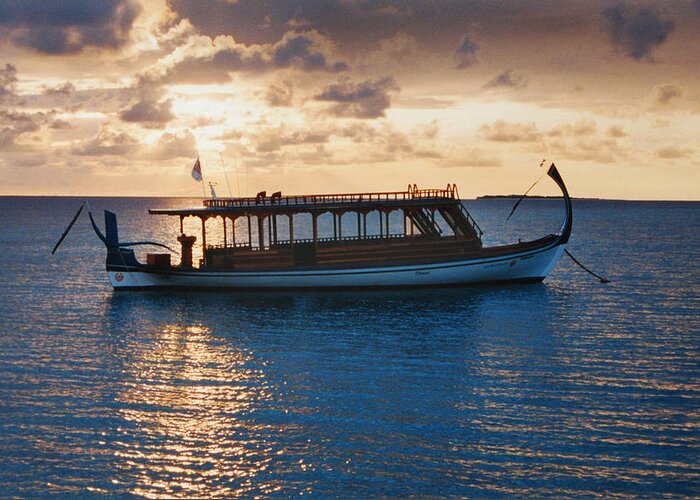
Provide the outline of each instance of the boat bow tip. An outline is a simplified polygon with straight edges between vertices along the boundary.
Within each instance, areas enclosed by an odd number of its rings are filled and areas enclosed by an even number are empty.
[[[562,191],[566,206],[566,219],[561,228],[560,243],[562,244],[566,244],[570,237],[572,229],[573,220],[571,199],[566,186],[557,168],[554,163],[552,163],[547,173],[550,178],[552,178]]]

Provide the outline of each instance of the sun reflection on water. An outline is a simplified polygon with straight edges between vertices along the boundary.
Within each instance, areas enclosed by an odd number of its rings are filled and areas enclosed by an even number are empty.
[[[237,495],[252,491],[253,479],[267,469],[272,456],[278,452],[271,443],[266,442],[264,425],[246,418],[253,404],[271,398],[262,371],[251,367],[252,356],[214,338],[209,329],[197,326],[166,325],[153,343],[137,344],[124,366],[129,381],[115,399],[120,403],[124,426],[118,429],[120,436],[116,444],[116,466],[120,475],[126,476],[132,485],[131,493],[151,498]],[[275,487],[256,479],[255,490],[264,493],[274,493]]]

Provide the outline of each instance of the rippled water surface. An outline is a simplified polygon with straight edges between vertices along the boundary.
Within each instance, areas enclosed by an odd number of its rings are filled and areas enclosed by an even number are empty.
[[[403,496],[542,497],[696,497],[700,495],[700,290],[700,204],[577,201],[571,251],[589,266],[613,281],[604,286],[564,259],[543,284],[506,287],[357,292],[218,293],[206,292],[112,292],[104,272],[104,250],[82,218],[54,258],[48,252],[82,200],[67,198],[0,198],[4,225],[0,258],[0,496],[27,497],[100,493],[154,497],[306,495],[352,497]],[[556,229],[563,211],[560,201],[527,201],[513,222],[503,226],[511,201],[481,200],[466,203],[493,243],[542,235]],[[147,207],[186,205],[183,200],[93,199],[93,212],[108,208],[118,212],[122,239],[147,237],[173,243],[178,222],[146,215]]]

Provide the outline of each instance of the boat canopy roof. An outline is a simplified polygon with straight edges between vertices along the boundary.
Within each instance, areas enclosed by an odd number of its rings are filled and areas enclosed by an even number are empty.
[[[418,208],[425,206],[437,206],[459,202],[459,195],[455,183],[443,189],[420,189],[414,184],[405,191],[337,194],[288,195],[284,197],[279,191],[268,196],[264,191],[252,197],[218,198],[204,199],[202,207],[170,209],[150,209],[149,214],[204,217],[222,215],[232,215],[317,212],[350,210],[355,211],[389,210]]]

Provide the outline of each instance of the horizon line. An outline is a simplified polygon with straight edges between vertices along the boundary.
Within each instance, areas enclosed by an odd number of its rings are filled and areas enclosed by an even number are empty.
[[[78,199],[83,198],[127,198],[134,199],[139,198],[162,199],[169,199],[178,198],[200,200],[209,200],[213,198],[209,197],[204,198],[199,196],[169,195],[170,196],[158,195],[76,195],[72,194],[68,195],[44,194],[0,194],[0,198],[74,198]],[[675,203],[700,203],[700,199],[646,199],[624,198],[579,197],[573,196],[570,199],[580,201],[607,201],[630,202],[652,202]],[[470,198],[459,198],[463,201],[469,201],[518,198],[523,195],[510,194],[506,195],[497,195],[485,194]],[[545,196],[536,195],[524,197],[533,200],[552,200],[561,199],[561,196]],[[222,196],[218,199],[230,199],[231,197]]]

